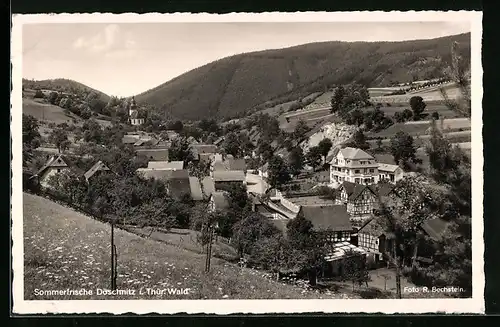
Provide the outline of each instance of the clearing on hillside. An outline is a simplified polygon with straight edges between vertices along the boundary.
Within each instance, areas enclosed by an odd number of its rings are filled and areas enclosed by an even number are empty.
[[[209,274],[204,273],[204,256],[178,247],[146,239],[119,229],[115,230],[115,242],[117,249],[118,276],[117,281],[118,289],[136,289],[135,296],[117,295],[96,295],[97,289],[108,289],[110,285],[110,226],[42,197],[23,193],[24,210],[24,296],[26,300],[111,299],[215,299],[225,298],[234,299],[293,299],[316,298],[345,298],[342,293],[319,293],[271,280],[265,272],[242,268],[220,259],[212,258],[212,268]],[[67,288],[93,290],[93,295],[79,296],[72,295],[60,296],[35,296],[35,290],[58,290]],[[164,289],[174,288],[183,289],[189,288],[189,293],[185,295],[157,295],[139,294],[141,288],[144,292],[147,288]]]
[[[78,123],[84,120],[83,119],[72,113],[68,111],[67,112],[61,107],[50,104],[39,102],[35,100],[31,99],[23,98],[23,114],[30,115],[41,121],[53,122],[57,124],[64,123]]]

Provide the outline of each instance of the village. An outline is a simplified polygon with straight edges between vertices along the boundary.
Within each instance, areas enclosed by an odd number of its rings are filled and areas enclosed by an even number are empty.
[[[470,35],[462,34],[417,42],[410,40],[390,45],[383,43],[330,42],[232,56],[208,63],[158,86],[130,96],[111,96],[71,79],[22,79],[22,160],[25,299],[55,299],[41,288],[98,289],[107,291],[95,296],[85,291],[85,299],[107,299],[120,290],[133,289],[141,298],[164,298],[168,292],[139,292],[148,289],[190,290],[169,294],[177,299],[266,299],[470,297],[472,293],[471,186],[472,137],[470,84]],[[452,291],[418,292],[420,288],[445,289]],[[117,27],[111,24],[105,31],[114,32]],[[362,59],[351,62],[351,56]]]

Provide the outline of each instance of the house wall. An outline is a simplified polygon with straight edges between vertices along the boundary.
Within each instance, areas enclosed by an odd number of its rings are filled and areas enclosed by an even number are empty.
[[[48,167],[41,177],[40,175],[39,181],[41,186],[45,188],[48,188],[49,186],[48,182],[51,176],[53,176],[61,172],[67,171],[70,170],[66,167],[58,167],[60,168],[54,167]]]

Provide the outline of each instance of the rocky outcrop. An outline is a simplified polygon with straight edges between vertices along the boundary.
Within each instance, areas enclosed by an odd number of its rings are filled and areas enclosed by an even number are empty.
[[[317,146],[319,142],[325,138],[328,138],[332,141],[333,145],[332,149],[351,138],[356,130],[356,126],[347,125],[344,123],[332,123],[324,126],[316,133],[314,134],[301,144],[304,152],[307,152],[310,147]]]

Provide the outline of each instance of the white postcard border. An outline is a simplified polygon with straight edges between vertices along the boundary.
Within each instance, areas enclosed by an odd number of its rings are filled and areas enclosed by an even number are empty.
[[[324,12],[282,13],[273,12],[256,14],[248,13],[235,13],[219,15],[202,13],[150,14],[56,14],[14,15],[12,22],[11,60],[12,64],[11,125],[12,149],[12,193],[11,199],[12,211],[12,230],[13,312],[20,314],[53,313],[112,313],[116,314],[129,313],[145,314],[150,313],[213,313],[220,314],[243,313],[350,313],[358,312],[371,313],[484,313],[484,290],[483,195],[482,94],[482,67],[481,63],[482,13],[466,11],[387,12],[373,11],[332,13]],[[396,21],[417,21],[421,22],[438,21],[471,21],[471,43],[472,115],[471,119],[473,214],[472,243],[473,257],[473,294],[471,299],[411,299],[329,300],[325,299],[309,300],[112,300],[24,301],[23,276],[24,270],[23,255],[22,152],[22,99],[21,92],[22,70],[22,25],[27,24],[54,23],[112,23],[167,22],[171,23],[186,22],[354,22]]]

